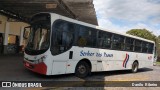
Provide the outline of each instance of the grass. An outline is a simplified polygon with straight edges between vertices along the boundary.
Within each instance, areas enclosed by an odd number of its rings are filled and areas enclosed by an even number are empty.
[[[156,65],[160,65],[160,64],[159,60],[157,63],[156,61]]]

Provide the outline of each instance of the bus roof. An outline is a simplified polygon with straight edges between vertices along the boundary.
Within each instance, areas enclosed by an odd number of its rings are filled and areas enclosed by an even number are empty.
[[[138,37],[131,35],[123,33],[122,33],[115,31],[108,30],[95,25],[94,25],[80,21],[69,18],[55,13],[50,13],[52,18],[54,16],[56,16],[54,15],[59,16],[59,19],[65,20],[71,22],[82,25],[93,28],[105,31],[110,32],[116,34],[123,35],[124,36],[133,38],[138,39],[144,41],[151,42],[152,43],[156,43],[153,41],[149,40],[139,37]]]

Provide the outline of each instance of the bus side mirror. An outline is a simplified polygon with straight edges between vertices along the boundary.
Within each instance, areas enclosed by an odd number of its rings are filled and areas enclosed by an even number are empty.
[[[28,39],[29,35],[30,35],[31,27],[29,26],[30,27],[25,27],[24,30],[23,37],[24,39]]]

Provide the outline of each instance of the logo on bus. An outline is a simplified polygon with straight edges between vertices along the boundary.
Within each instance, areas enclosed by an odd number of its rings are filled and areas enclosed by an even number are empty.
[[[149,55],[148,60],[152,60],[152,56],[150,56]]]
[[[88,51],[82,51],[84,50],[80,51],[80,56],[90,56],[103,57],[113,57],[113,54],[111,54],[104,52],[103,53],[97,52],[96,53]]]
[[[126,56],[123,62],[123,67],[125,67],[126,68],[128,60],[129,60],[129,54],[126,53]]]

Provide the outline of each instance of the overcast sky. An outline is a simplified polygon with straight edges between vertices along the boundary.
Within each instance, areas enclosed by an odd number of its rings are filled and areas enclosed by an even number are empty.
[[[160,0],[93,0],[94,5],[96,12],[99,26],[105,28],[109,30],[114,30],[120,32],[125,32],[131,29],[141,28],[141,29],[145,28],[153,32],[154,34],[159,35],[160,35]]]

